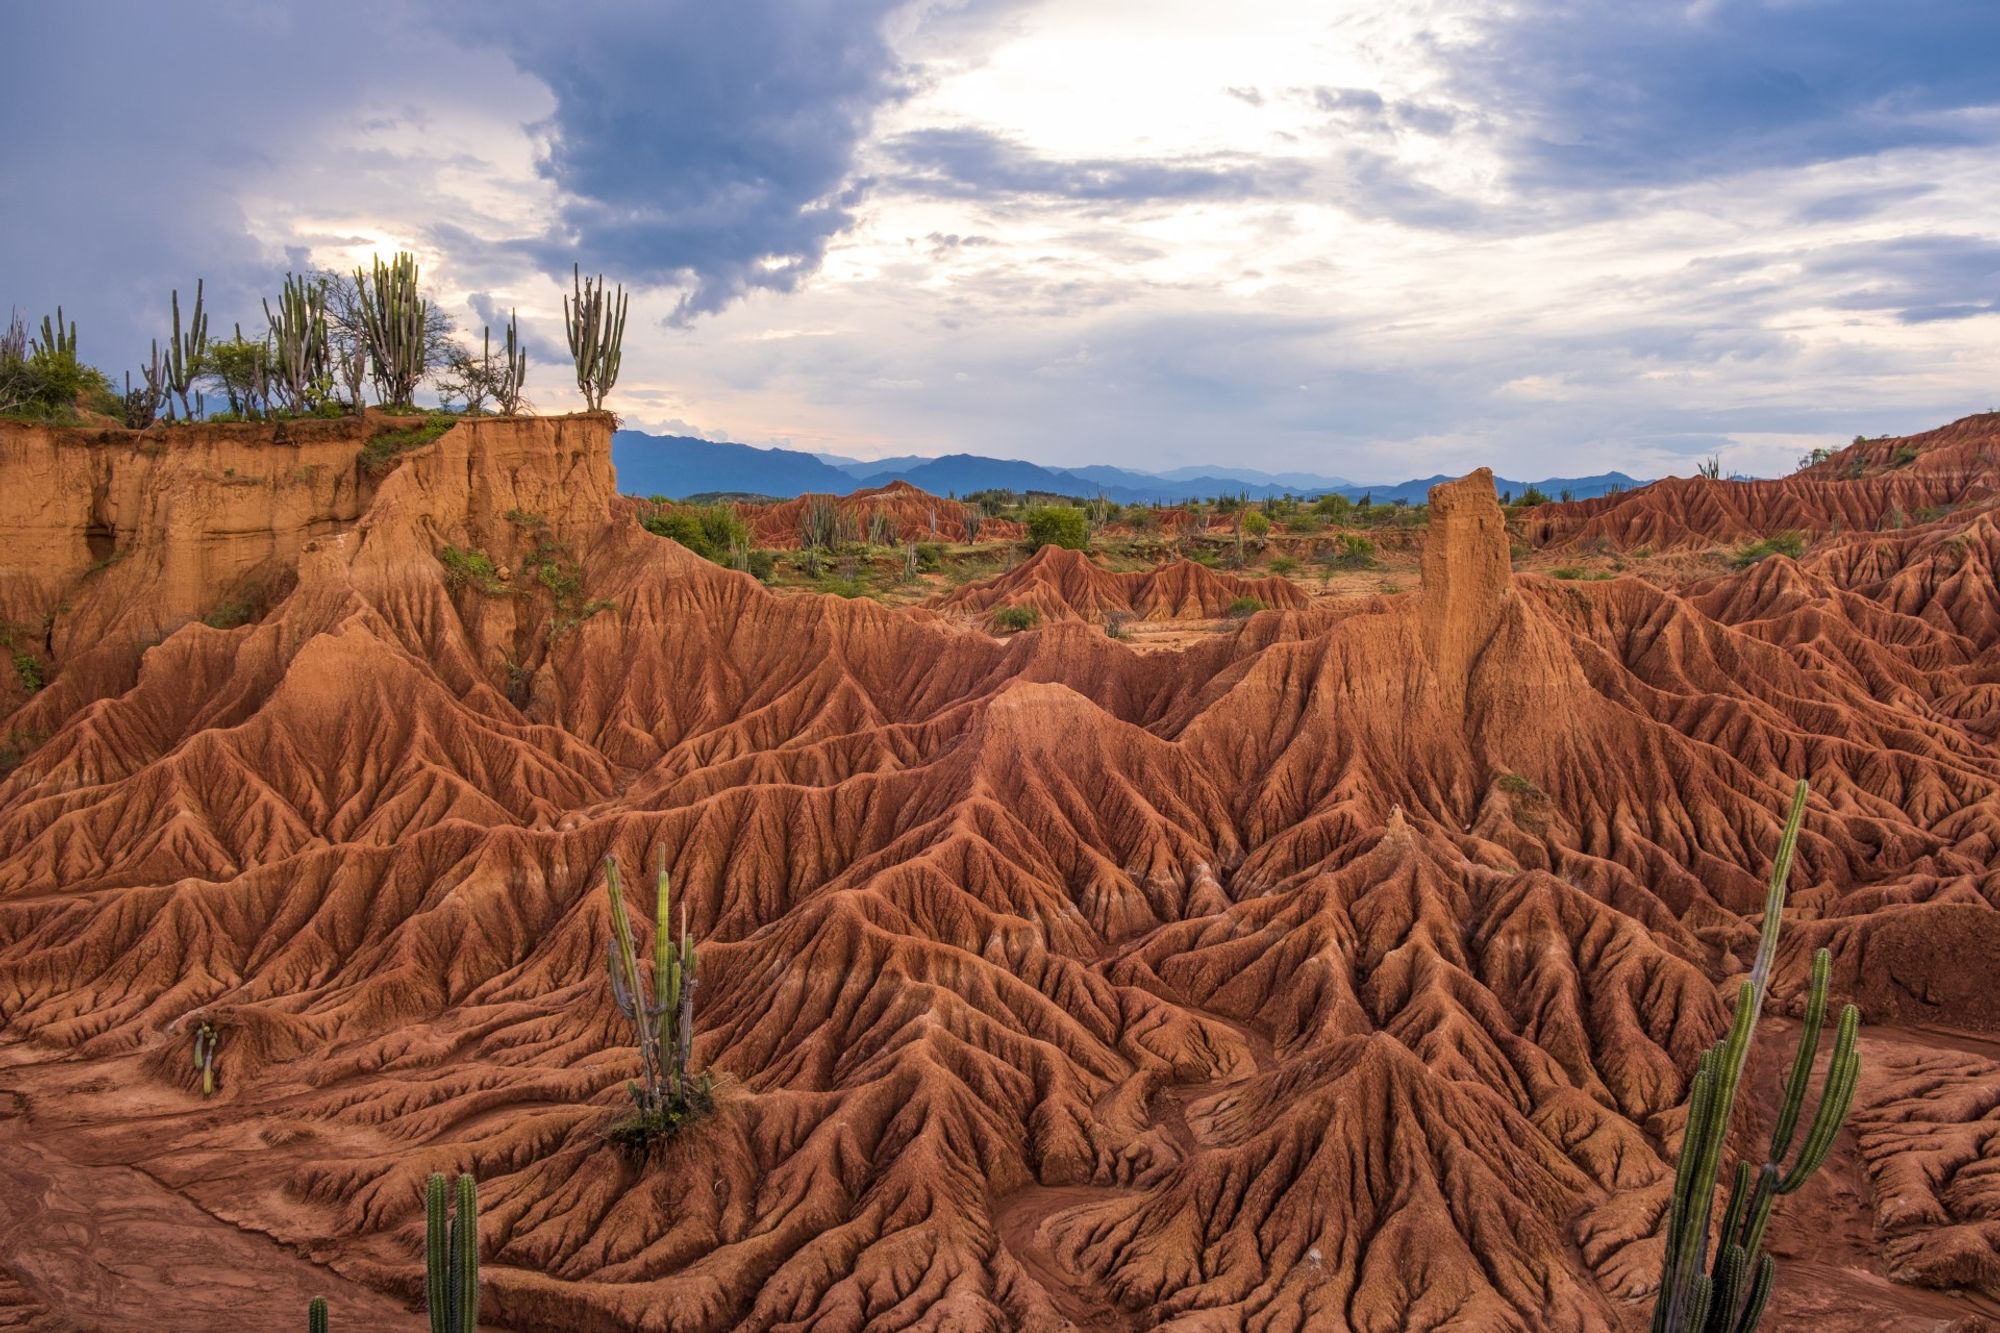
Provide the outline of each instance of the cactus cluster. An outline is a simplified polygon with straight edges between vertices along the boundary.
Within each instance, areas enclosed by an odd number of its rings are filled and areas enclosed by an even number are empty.
[[[183,328],[177,288],[172,292],[172,311],[173,327],[165,360],[166,384],[180,401],[182,418],[191,421],[198,415],[199,405],[189,399],[196,377],[202,373],[208,342],[208,323],[203,307],[203,281],[198,279],[196,295],[187,329]]]
[[[65,328],[63,308],[59,305],[53,318],[45,314],[41,323],[41,337],[34,342],[35,355],[40,356],[56,356],[74,360],[76,356],[77,346],[76,324],[72,319]]]
[[[494,383],[494,394],[499,411],[506,415],[517,415],[524,405],[522,392],[527,366],[527,355],[519,337],[517,312],[510,310],[510,317],[505,334],[505,363]]]
[[[273,351],[270,359],[276,373],[277,387],[286,407],[293,412],[306,412],[327,392],[331,381],[328,333],[324,284],[288,273],[276,312],[267,299],[262,303],[270,326]]]
[[[430,310],[419,289],[419,267],[413,254],[401,251],[387,264],[378,256],[373,260],[372,274],[354,270],[363,333],[380,401],[386,406],[408,405],[429,366],[427,339]]]
[[[1859,1076],[1858,1011],[1851,1003],[1843,1008],[1822,1092],[1796,1156],[1786,1165],[1798,1129],[1821,1038],[1831,966],[1828,950],[1815,952],[1802,1031],[1763,1163],[1739,1162],[1719,1233],[1713,1229],[1713,1200],[1721,1158],[1754,1031],[1769,985],[1789,875],[1809,791],[1804,780],[1798,782],[1768,886],[1759,946],[1749,978],[1742,983],[1731,1028],[1724,1038],[1701,1055],[1691,1087],[1688,1119],[1677,1163],[1660,1285],[1651,1326],[1654,1333],[1753,1333],[1762,1319],[1775,1279],[1775,1259],[1760,1249],[1775,1197],[1798,1190],[1824,1161],[1847,1114]]]
[[[962,518],[968,543],[976,542],[979,529],[983,519],[982,513],[976,506],[966,505],[962,507]]]
[[[671,1133],[679,1123],[706,1108],[711,1095],[708,1078],[695,1076],[688,1070],[692,1054],[694,994],[699,983],[699,958],[688,929],[686,904],[682,908],[679,936],[671,932],[671,884],[663,848],[658,862],[654,929],[650,979],[643,970],[615,856],[606,858],[606,881],[614,933],[607,944],[609,976],[616,1010],[633,1026],[640,1057],[641,1077],[626,1084],[637,1111],[613,1136],[642,1146],[654,1136]]]
[[[577,384],[589,410],[598,411],[619,376],[628,298],[620,285],[614,295],[608,291],[601,275],[593,279],[581,279],[580,266],[573,266],[574,298],[564,297],[564,311],[569,348],[573,358]]]
[[[448,1208],[448,1189],[443,1173],[431,1173],[426,1184],[426,1297],[431,1333],[477,1333],[479,1300],[478,1279],[479,1264],[476,1181],[471,1174],[458,1175],[450,1193],[455,1194],[455,1207]]]
[[[150,362],[141,367],[141,384],[135,389],[130,372],[125,373],[125,390],[122,402],[123,422],[128,429],[141,430],[149,428],[156,420],[163,404],[167,402],[166,374],[158,344],[155,339],[151,346]]]
[[[824,495],[808,495],[805,499],[800,518],[800,540],[809,572],[817,575],[821,558],[844,541],[850,522],[833,497]]]

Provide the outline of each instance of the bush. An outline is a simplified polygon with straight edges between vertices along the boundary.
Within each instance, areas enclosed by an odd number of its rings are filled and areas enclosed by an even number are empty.
[[[12,664],[21,685],[26,692],[31,694],[37,692],[45,681],[41,664],[26,650],[14,652],[12,659]]]
[[[79,362],[72,353],[38,348],[31,355],[0,354],[0,414],[42,421],[71,421],[77,419],[79,403],[88,410],[113,415],[122,414],[122,404],[103,372]]]
[[[1019,632],[1033,628],[1041,619],[1039,610],[1031,606],[1010,606],[999,609],[994,615],[994,620],[1000,628],[1009,632]]]
[[[1246,618],[1265,609],[1264,602],[1253,596],[1239,596],[1229,604],[1226,614],[1231,618]]]
[[[501,593],[507,590],[505,585],[499,578],[497,568],[486,554],[478,550],[464,550],[448,544],[440,554],[439,559],[444,568],[446,585],[454,589],[470,585],[485,593]]]
[[[1277,556],[1269,561],[1268,566],[1272,573],[1282,576],[1287,576],[1294,572],[1298,566],[1297,560],[1289,556]]]
[[[748,543],[749,529],[732,505],[718,503],[705,505],[676,505],[668,509],[656,511],[642,518],[642,525],[651,533],[677,542],[696,554],[719,564],[728,564],[732,551]]]
[[[748,552],[747,560],[748,572],[761,582],[769,583],[774,576],[776,559],[775,552],[767,549],[753,549]]]
[[[1375,543],[1366,537],[1351,533],[1342,535],[1337,549],[1331,553],[1329,563],[1345,568],[1366,568],[1374,565]]]
[[[932,542],[917,544],[917,568],[923,572],[935,572],[942,568],[944,551],[941,544]]]
[[[1549,502],[1549,497],[1531,484],[1524,491],[1516,503],[1522,507],[1538,506]]]
[[[1254,539],[1261,539],[1269,533],[1271,526],[1270,519],[1260,512],[1252,511],[1244,514],[1242,524],[1244,535]]]
[[[1774,555],[1781,554],[1795,559],[1802,554],[1805,548],[1805,539],[1801,533],[1789,532],[1774,535],[1746,545],[1738,549],[1731,558],[1730,562],[1733,568],[1741,569]]]
[[[1029,544],[1034,548],[1051,545],[1074,550],[1085,550],[1088,539],[1088,528],[1084,512],[1069,505],[1045,505],[1031,510],[1027,516],[1026,531]]]

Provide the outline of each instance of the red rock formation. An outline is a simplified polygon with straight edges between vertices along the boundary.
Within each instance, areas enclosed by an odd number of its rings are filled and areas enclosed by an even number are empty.
[[[1244,599],[1253,599],[1263,608],[1299,609],[1311,599],[1291,581],[1275,576],[1248,578],[1214,571],[1193,561],[1180,560],[1154,570],[1119,572],[1105,570],[1083,552],[1045,545],[1014,569],[994,578],[958,588],[931,603],[938,608],[991,612],[1008,607],[1032,607],[1046,619],[1106,620],[1119,615],[1148,620],[1199,619],[1223,616]]]
[[[892,525],[897,542],[967,542],[964,503],[935,496],[899,480],[879,488],[857,490],[845,496],[809,495],[775,503],[735,505],[737,511],[751,527],[753,543],[760,546],[790,549],[801,546],[801,519],[808,504],[832,501],[859,540],[865,539],[878,512]],[[1023,536],[1019,522],[981,517],[978,532],[979,541],[1011,541]]]
[[[269,1236],[271,1291],[296,1290],[298,1253],[395,1297],[420,1289],[420,1178],[434,1168],[478,1173],[489,1319],[519,1329],[1208,1328],[1618,1329],[1643,1325],[1687,1075],[1744,966],[1789,780],[1813,781],[1774,1003],[1795,1001],[1808,949],[1823,942],[1871,1024],[1861,1110],[1821,1184],[1781,1205],[1778,1327],[1921,1328],[1994,1306],[1986,1045],[1930,1029],[2000,1022],[1984,973],[2000,897],[1993,516],[1988,507],[1672,590],[1630,578],[1579,586],[1510,573],[1489,482],[1440,486],[1419,594],[1317,601],[1177,652],[1138,656],[1073,621],[1001,643],[931,612],[767,591],[644,532],[613,491],[604,418],[469,422],[404,460],[347,526],[305,536],[261,617],[232,630],[182,623],[121,674],[85,668],[94,647],[57,643],[54,681],[5,719],[25,753],[0,783],[0,1188],[34,1195],[23,1164],[60,1154],[130,1217],[191,1203],[234,1238],[226,1262],[245,1275]],[[643,1170],[605,1143],[632,1071],[602,977],[601,857],[665,848],[705,956],[696,1061],[721,1075],[718,1109]],[[5,1234],[0,1309],[60,1308],[89,1327],[213,1327],[216,1305],[166,1275],[185,1250],[131,1244],[109,1259],[48,1206]],[[141,508],[122,592],[102,594],[107,637],[173,584],[174,515]],[[1048,555],[1031,581],[1082,614],[1126,579]],[[197,1011],[223,1031],[218,1098],[199,1098],[186,1044]],[[448,569],[444,549],[483,552],[504,578]],[[122,1280],[46,1286],[116,1261]]]

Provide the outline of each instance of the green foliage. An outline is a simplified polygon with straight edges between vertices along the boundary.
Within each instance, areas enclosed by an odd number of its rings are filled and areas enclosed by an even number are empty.
[[[1530,799],[1545,799],[1545,795],[1537,785],[1525,777],[1512,773],[1505,773],[1498,778],[1497,783],[1500,789],[1510,795]]]
[[[1313,511],[1324,518],[1337,521],[1347,516],[1353,508],[1353,503],[1344,495],[1337,493],[1329,493],[1318,498],[1313,505]]]
[[[1268,567],[1272,573],[1282,576],[1288,576],[1298,568],[1298,562],[1294,557],[1280,555],[1273,558],[1268,562]]]
[[[607,290],[602,275],[590,280],[580,278],[580,266],[573,266],[574,304],[569,296],[564,297],[564,313],[569,347],[573,359],[577,385],[590,411],[598,411],[619,376],[628,299],[621,284],[614,295]]]
[[[719,564],[729,565],[735,552],[748,544],[749,529],[732,504],[720,503],[704,505],[682,504],[655,510],[642,518],[642,525],[653,534],[673,540],[695,553]]]
[[[1549,503],[1549,496],[1534,486],[1530,485],[1524,489],[1521,495],[1515,503],[1520,507],[1533,507]]]
[[[613,1139],[639,1150],[706,1111],[713,1104],[710,1078],[691,1074],[694,998],[699,982],[699,957],[689,932],[684,902],[678,937],[671,932],[671,883],[663,848],[658,861],[650,978],[640,963],[633,925],[625,904],[616,856],[606,858],[606,879],[613,933],[608,945],[608,967],[615,1008],[633,1027],[640,1056],[641,1078],[627,1084],[636,1112],[612,1131]]]
[[[232,629],[251,622],[256,616],[256,606],[252,599],[243,593],[236,592],[223,599],[203,617],[203,623],[211,628],[222,630]]]
[[[1737,550],[1729,560],[1733,568],[1742,569],[1771,556],[1781,554],[1795,559],[1803,553],[1806,543],[1803,535],[1796,532],[1786,532],[1767,537],[1745,545]]]
[[[40,421],[64,422],[77,420],[79,407],[124,418],[126,405],[102,372],[77,360],[74,322],[63,329],[60,310],[54,320],[44,317],[42,340],[30,341],[17,315],[0,335],[0,415]]]
[[[1341,535],[1337,547],[1330,553],[1328,563],[1336,567],[1358,569],[1371,567],[1375,562],[1376,545],[1372,539],[1358,534],[1348,533]]]
[[[1259,598],[1245,595],[1233,599],[1229,605],[1226,614],[1231,618],[1246,618],[1265,609],[1265,605]]]
[[[245,339],[239,325],[231,339],[211,342],[200,363],[200,375],[223,393],[228,404],[228,412],[237,419],[247,420],[259,417],[268,405],[271,381],[270,347],[267,342]]]
[[[31,694],[37,692],[45,682],[41,663],[30,653],[25,650],[15,650],[12,655],[12,664],[18,680],[25,691]]]
[[[830,495],[809,495],[804,497],[800,515],[800,541],[808,572],[817,575],[821,558],[852,538],[852,520],[839,506],[836,498]]]
[[[918,543],[916,547],[917,569],[922,572],[936,572],[943,567],[944,549],[940,543]]]
[[[1775,1198],[1797,1191],[1822,1165],[1848,1112],[1859,1076],[1858,1011],[1851,1003],[1843,1008],[1820,1097],[1795,1157],[1792,1152],[1822,1035],[1831,965],[1828,949],[1814,954],[1801,1033],[1763,1162],[1739,1161],[1720,1230],[1714,1230],[1713,1198],[1736,1100],[1775,961],[1788,879],[1807,802],[1808,784],[1798,781],[1767,887],[1758,949],[1748,978],[1742,983],[1728,1035],[1701,1054],[1691,1085],[1688,1116],[1676,1168],[1661,1277],[1651,1327],[1655,1333],[1753,1333],[1760,1322],[1775,1280],[1775,1258],[1760,1251]]]
[[[271,329],[271,365],[279,395],[289,412],[304,414],[331,398],[333,381],[326,315],[326,292],[324,282],[287,273],[276,312],[266,299],[263,306]]]
[[[1914,446],[1906,444],[1899,447],[1891,457],[1890,463],[1892,467],[1901,468],[1914,462],[1919,456],[1919,452]]]
[[[896,543],[896,531],[894,523],[886,511],[878,507],[871,511],[866,531],[866,540],[868,544],[878,546],[890,546]]]
[[[749,550],[746,557],[746,571],[761,582],[769,584],[774,576],[776,565],[776,554],[773,550],[757,548]]]
[[[361,464],[370,476],[380,476],[393,469],[399,460],[400,455],[432,443],[457,423],[457,418],[447,413],[431,413],[421,424],[371,436],[361,451]]]
[[[1271,528],[1271,521],[1265,514],[1255,511],[1244,513],[1241,523],[1241,531],[1252,539],[1261,539],[1267,535]]]
[[[432,1173],[426,1182],[426,1266],[425,1295],[431,1333],[477,1333],[479,1309],[479,1254],[476,1181],[471,1174],[459,1174],[449,1192],[444,1174]]]
[[[994,621],[1000,629],[1010,632],[1021,632],[1032,628],[1039,623],[1041,616],[1040,611],[1032,606],[1009,606],[1001,608],[994,613]]]
[[[1029,511],[1025,525],[1028,542],[1034,548],[1050,545],[1077,550],[1084,550],[1088,543],[1088,528],[1084,512],[1070,505],[1043,505]]]
[[[444,568],[446,585],[454,589],[470,586],[484,593],[497,595],[509,591],[492,560],[483,552],[475,549],[465,550],[448,544],[440,554],[439,559]]]

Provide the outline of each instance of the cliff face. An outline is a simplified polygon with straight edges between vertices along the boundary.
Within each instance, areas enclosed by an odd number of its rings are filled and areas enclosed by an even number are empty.
[[[91,441],[16,439],[52,496],[10,502],[66,553],[56,579],[10,551],[10,595],[57,609],[59,674],[3,724],[24,742],[0,798],[0,1191],[34,1205],[1,1249],[0,1296],[94,1261],[88,1236],[28,1185],[37,1159],[143,1169],[92,1177],[121,1216],[164,1186],[215,1227],[305,1247],[352,1282],[413,1294],[421,1175],[450,1168],[478,1173],[489,1319],[522,1330],[1160,1327],[1616,1329],[1643,1322],[1688,1074],[1745,962],[1790,779],[1814,783],[1774,1003],[1791,1001],[1816,943],[1870,1020],[1858,1138],[1778,1216],[1822,1266],[1778,1285],[1782,1327],[1927,1327],[1960,1305],[1917,1284],[1987,1282],[1976,1245],[1997,1226],[1983,1119],[2000,1066],[1981,1038],[1935,1043],[1909,1023],[2000,1026],[1977,962],[2000,948],[2000,766],[1991,506],[1816,562],[1779,558],[1680,592],[1625,578],[1578,587],[1511,571],[1489,479],[1438,488],[1420,592],[1275,608],[1181,652],[1141,655],[1075,621],[997,641],[926,612],[767,590],[643,531],[613,491],[607,417],[462,424],[353,495],[265,466],[263,532],[235,455],[93,460]],[[722,1076],[719,1110],[643,1170],[605,1144],[635,1065],[603,979],[605,854],[643,865],[663,848],[704,954],[695,1061]],[[226,1323],[231,1294],[191,1288],[142,1245],[116,1256],[148,1325],[93,1288],[75,1317],[96,1328]],[[1211,595],[1046,557],[1023,585],[1068,607]],[[187,621],[210,595],[185,569],[241,579],[274,566],[269,595],[232,629]],[[199,1017],[223,1032],[217,1101],[197,1095],[187,1041]],[[98,497],[121,562],[87,575]],[[269,465],[293,446],[228,440]]]

